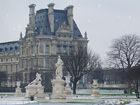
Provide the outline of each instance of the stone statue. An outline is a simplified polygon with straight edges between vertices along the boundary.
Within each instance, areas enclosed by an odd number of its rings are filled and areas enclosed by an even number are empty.
[[[60,56],[58,56],[58,59],[56,65],[55,63],[56,69],[56,78],[62,78],[63,76],[62,68],[63,64],[63,62]]]
[[[32,81],[29,85],[41,85],[42,77],[41,79],[41,74],[37,73],[36,74],[36,79]]]
[[[20,88],[20,81],[17,81],[16,86],[17,84],[17,88]]]

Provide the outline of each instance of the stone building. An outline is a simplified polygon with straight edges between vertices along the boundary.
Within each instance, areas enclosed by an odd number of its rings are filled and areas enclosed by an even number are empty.
[[[13,74],[17,72],[22,72],[24,76],[23,77],[23,82],[29,82],[28,80],[29,76],[28,74],[29,72],[34,70],[46,72],[50,72],[54,70],[54,63],[56,63],[57,56],[59,55],[63,55],[72,50],[73,47],[79,43],[83,43],[86,47],[88,42],[86,32],[84,38],[82,35],[73,18],[73,6],[71,5],[67,7],[63,10],[60,10],[54,9],[54,3],[50,3],[47,9],[43,9],[39,10],[35,13],[35,4],[33,4],[29,5],[29,23],[26,28],[25,36],[23,37],[21,32],[20,37],[21,38],[17,41],[2,43],[0,43],[0,71],[6,71],[9,75]],[[10,82],[11,80],[10,75],[8,81],[6,85],[7,87],[9,86],[13,87],[15,86],[15,82]]]

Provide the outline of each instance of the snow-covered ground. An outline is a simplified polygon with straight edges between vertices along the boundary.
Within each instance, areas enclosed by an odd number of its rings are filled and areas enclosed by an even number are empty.
[[[116,89],[117,90],[112,89],[114,90],[108,89],[100,89],[100,94],[123,94],[124,92],[124,90]],[[77,94],[91,94],[91,91],[93,90],[89,89],[77,89]]]
[[[0,93],[0,105],[8,105],[25,104],[38,104],[40,105],[46,103],[44,104],[51,105],[49,104],[58,105],[74,105],[76,103],[76,105],[85,105],[89,104],[87,105],[93,105],[94,103],[103,104],[123,104],[140,105],[140,99],[136,99],[136,96],[132,95],[126,97],[125,95],[121,95],[123,94],[123,90],[100,90],[101,95],[100,99],[93,99],[90,97],[91,91],[91,89],[79,89],[78,91],[77,89],[77,92],[79,95],[74,95],[70,98],[67,99],[66,102],[66,103],[57,104],[60,102],[54,103],[50,103],[49,97],[48,97],[50,93],[46,93],[45,96],[46,94],[46,100],[45,98],[44,102],[40,101],[30,101],[26,99],[23,98],[25,97],[16,97],[15,98],[14,93]],[[83,103],[82,104],[81,104],[80,104],[78,103]],[[86,103],[87,103],[87,104],[83,104],[84,103]],[[80,95],[81,93],[83,95]],[[73,102],[74,104],[72,104]],[[116,95],[113,95],[114,94]]]
[[[72,102],[72,103],[63,103],[57,104],[60,102],[56,103],[42,103],[38,101],[32,101],[22,100],[22,99],[18,97],[18,99],[17,97],[15,101],[15,98],[11,99],[13,98],[9,98],[2,100],[0,100],[0,105],[9,105],[24,104],[32,104],[36,105],[34,104],[40,105],[44,104],[51,105],[51,104],[55,105],[53,104],[58,105],[68,105],[66,104],[70,105],[74,105],[76,104],[73,104],[71,104],[75,102],[77,104],[76,105],[88,105],[92,105],[94,104],[93,100],[80,100],[76,101],[77,100],[73,101]],[[140,105],[140,100],[136,99],[104,99],[101,101],[104,101],[104,103],[100,103],[100,102],[97,104],[118,104],[118,105],[122,104],[137,105],[135,104]],[[81,104],[79,103],[76,102],[81,102]],[[96,102],[98,102],[97,99]],[[82,102],[83,102],[85,103],[83,104]],[[87,104],[85,104],[86,103],[87,101]],[[92,103],[93,101],[93,104]]]

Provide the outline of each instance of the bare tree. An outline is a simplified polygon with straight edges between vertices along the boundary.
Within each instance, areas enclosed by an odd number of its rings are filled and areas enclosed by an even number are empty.
[[[104,71],[102,68],[98,68],[96,69],[91,71],[88,75],[88,82],[92,83],[93,81],[93,79],[98,79],[98,83],[104,83],[104,78],[103,77],[104,73],[103,75]]]
[[[82,77],[84,75],[95,69],[100,66],[100,60],[98,55],[97,54],[93,54],[90,50],[88,53],[86,46],[85,48],[82,44],[80,45],[78,45],[74,48],[73,49],[71,52],[64,57],[63,58],[64,64],[67,71],[68,69],[68,71],[72,77],[73,87],[73,94],[76,94],[76,89],[77,83]]]
[[[129,35],[125,35],[120,38],[114,40],[114,41],[111,47],[111,51],[108,54],[110,64],[114,66],[112,67],[119,68],[120,68],[126,71],[126,72],[130,70],[133,66],[138,65],[140,62],[140,38],[138,36],[131,34]],[[130,85],[130,81],[128,81],[129,83],[129,94],[131,89]]]
[[[139,99],[139,94],[140,80],[140,75],[139,77],[140,73],[140,66],[134,66],[136,67],[132,67],[131,70],[129,70],[126,74],[126,79],[130,81],[131,81],[131,82],[134,87],[137,99],[138,97]]]
[[[134,35],[126,35],[122,37],[121,38],[115,39],[111,47],[111,51],[108,53],[109,59],[112,61],[110,62],[116,66],[114,67],[123,68],[131,68],[131,67],[136,65],[140,63],[140,38],[138,36]]]

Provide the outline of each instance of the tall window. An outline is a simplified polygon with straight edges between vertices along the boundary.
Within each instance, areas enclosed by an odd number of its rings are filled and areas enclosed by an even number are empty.
[[[46,45],[46,53],[49,53],[49,45]]]
[[[1,64],[1,72],[3,70],[3,66]]]
[[[22,58],[22,69],[24,66],[24,60]]]
[[[18,64],[16,64],[16,72],[18,72]]]
[[[69,49],[69,53],[73,52],[72,51],[72,46],[70,46]]]
[[[25,73],[25,83],[27,83],[27,73]]]
[[[22,55],[25,55],[23,54],[24,52],[24,48],[22,46]]]
[[[33,45],[31,48],[31,52],[33,55]]]
[[[63,53],[66,53],[66,46],[63,46]]]
[[[65,46],[66,42],[66,41],[64,41],[63,43]]]
[[[60,44],[60,41],[58,41],[57,44]]]
[[[38,57],[36,60],[36,64],[38,67]]]
[[[50,59],[46,58],[46,67],[49,67],[49,60]]]
[[[60,46],[57,46],[57,53],[60,53]]]
[[[11,72],[13,72],[13,64],[11,64]]]
[[[33,62],[33,58],[32,60],[32,69],[34,65]]]
[[[26,60],[26,68],[28,68],[28,60]]]
[[[6,68],[5,66],[6,69],[6,73],[8,70],[8,66],[6,64]]]
[[[38,44],[36,47],[36,53],[38,53]]]
[[[26,48],[26,55],[28,55],[28,48]]]

